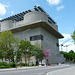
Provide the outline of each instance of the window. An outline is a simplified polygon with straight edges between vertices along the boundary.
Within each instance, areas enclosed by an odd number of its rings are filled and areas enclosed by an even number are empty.
[[[34,35],[36,36],[31,36],[30,39],[30,41],[41,40],[43,40],[43,36],[41,35]]]
[[[60,44],[56,43],[56,46],[59,47],[59,45]]]

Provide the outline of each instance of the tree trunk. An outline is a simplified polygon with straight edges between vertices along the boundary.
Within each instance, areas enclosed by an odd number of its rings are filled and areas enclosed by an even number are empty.
[[[9,61],[9,65],[10,63],[10,58],[8,59]]]
[[[2,61],[3,63],[3,59],[2,57]]]
[[[28,58],[28,65],[30,62],[30,55]]]
[[[25,64],[26,62],[26,54],[25,56]]]

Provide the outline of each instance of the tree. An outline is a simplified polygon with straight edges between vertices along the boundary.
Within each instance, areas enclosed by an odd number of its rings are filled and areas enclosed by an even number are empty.
[[[48,56],[52,55],[51,54],[51,53],[50,49],[44,49],[43,51],[45,59],[46,59],[46,67],[48,64]]]
[[[69,50],[70,61],[72,61],[75,57],[74,58],[75,55],[73,50],[71,50],[70,52]]]
[[[42,62],[43,58],[44,58],[43,49],[35,45],[33,45],[33,53],[32,51],[33,55],[34,57],[35,55],[35,59],[38,60]]]
[[[45,59],[49,58],[48,57],[49,55],[50,57],[51,53],[50,49],[44,49],[43,51]]]
[[[5,32],[1,32],[0,35],[0,49],[4,52],[5,58],[9,60],[9,64],[12,59],[13,59],[14,62],[14,49],[15,45],[16,37],[15,38],[11,31],[3,31]]]
[[[0,58],[2,61],[3,63],[4,53],[0,48]]]
[[[30,45],[29,48],[29,50],[27,54],[28,61],[28,65],[30,62],[30,57],[34,55],[32,54],[33,50],[33,45]]]
[[[70,50],[69,53],[74,53],[74,51],[72,50]]]
[[[24,55],[25,58],[25,62],[26,64],[27,54],[29,54],[31,45],[30,41],[26,40],[21,40],[20,42],[19,49],[21,49]]]
[[[75,29],[73,33],[71,36],[74,42],[75,45]]]
[[[71,60],[75,59],[75,54],[73,50],[72,50],[70,51],[69,52],[69,53],[61,51],[60,54],[63,54],[66,59],[66,61],[73,61]]]
[[[22,55],[23,55],[21,50],[19,48],[17,51],[17,62],[21,62],[22,60]]]
[[[66,61],[69,61],[70,59],[69,53],[61,51],[60,50],[60,54],[63,54],[66,59]]]

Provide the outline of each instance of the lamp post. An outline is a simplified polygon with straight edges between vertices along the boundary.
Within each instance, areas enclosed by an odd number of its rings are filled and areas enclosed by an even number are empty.
[[[16,70],[17,68],[17,48],[16,50]]]
[[[17,46],[17,42],[16,40],[16,45],[15,49],[16,53],[16,57],[15,61],[16,65],[16,70],[17,68],[17,48],[18,50]]]

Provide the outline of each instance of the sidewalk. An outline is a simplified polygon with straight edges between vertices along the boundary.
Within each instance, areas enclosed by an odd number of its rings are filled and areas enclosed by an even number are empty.
[[[42,66],[38,65],[40,66],[36,66],[28,67],[23,67],[11,68],[0,69],[0,73],[2,71],[9,71],[14,70],[18,70],[27,69],[25,70],[29,69],[33,68],[31,69],[36,68],[45,68],[47,66]],[[57,65],[50,65],[50,67],[55,66]]]
[[[75,75],[75,66],[69,68],[58,70],[46,73],[48,74],[46,75]]]
[[[25,69],[25,70],[29,69],[33,68],[31,69],[38,68],[45,68],[47,66],[34,66],[32,67],[23,67],[11,68],[0,69],[0,73],[2,71],[8,71],[17,70],[21,70]],[[55,65],[50,65],[50,68],[58,67],[69,66],[71,65],[62,64],[60,65],[53,64]]]
[[[11,68],[0,69],[0,73],[2,71],[7,71],[18,70],[27,69],[25,70],[30,69],[33,68],[31,69],[38,68],[45,68],[47,66],[33,66],[31,67],[23,67]],[[50,65],[50,67],[57,66],[59,65],[54,64],[56,65]]]
[[[46,66],[34,66],[32,67],[23,67],[11,68],[0,69],[0,73],[2,71],[7,71],[18,70],[27,69],[25,70],[33,68],[37,68],[41,67],[42,68]]]

